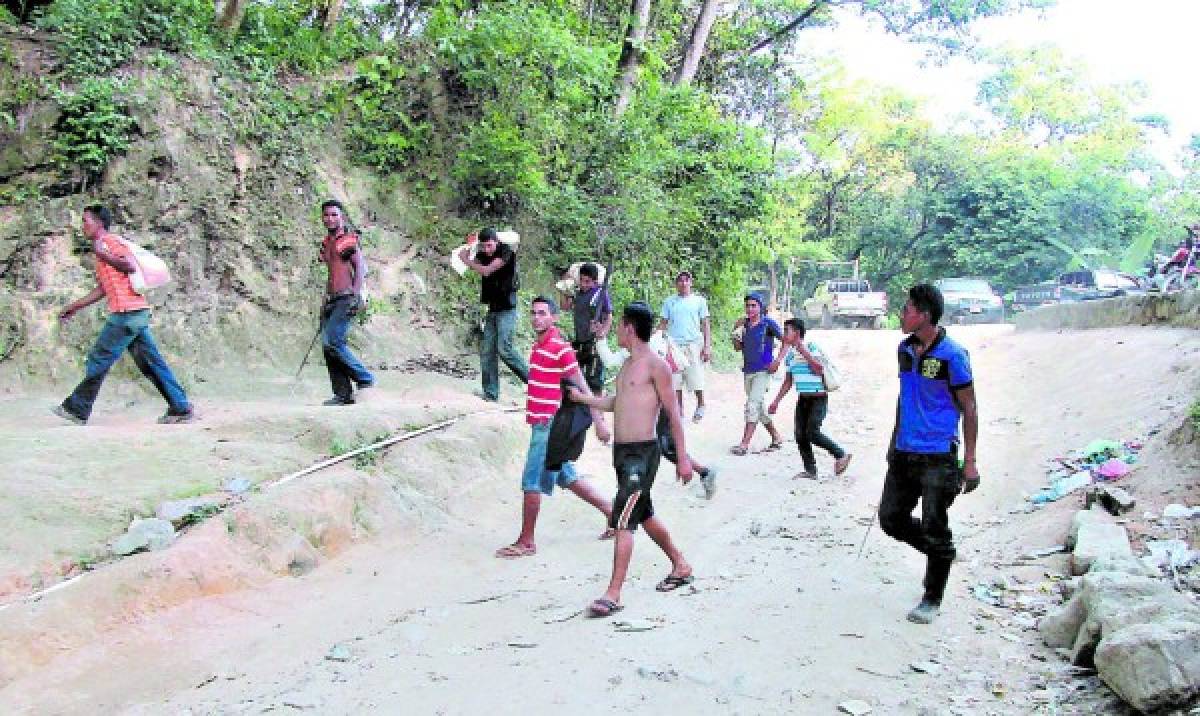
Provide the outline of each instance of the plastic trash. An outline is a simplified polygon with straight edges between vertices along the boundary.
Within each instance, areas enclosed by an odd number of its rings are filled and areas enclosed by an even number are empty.
[[[1106,461],[1098,467],[1096,471],[1098,477],[1111,480],[1120,478],[1128,474],[1132,468],[1124,460],[1114,457]]]
[[[1072,492],[1092,483],[1092,476],[1089,471],[1083,470],[1055,481],[1048,487],[1043,489],[1031,497],[1032,503],[1039,504],[1055,501]]]

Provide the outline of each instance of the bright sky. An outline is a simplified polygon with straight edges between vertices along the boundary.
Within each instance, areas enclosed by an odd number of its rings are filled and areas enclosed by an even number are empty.
[[[1200,24],[1200,0],[1061,0],[1049,10],[986,20],[976,24],[977,34],[987,46],[1055,44],[1090,68],[1097,82],[1121,82],[1140,80],[1149,88],[1149,100],[1138,112],[1163,114],[1171,121],[1171,149],[1162,153],[1171,155],[1187,143],[1193,133],[1200,133],[1200,50],[1196,50],[1195,37]],[[929,98],[930,119],[951,117],[972,110],[977,82],[987,70],[958,59],[943,67],[921,66],[923,49],[887,34],[852,11],[842,16],[836,29],[805,31],[805,45],[818,53],[840,58],[850,74]]]

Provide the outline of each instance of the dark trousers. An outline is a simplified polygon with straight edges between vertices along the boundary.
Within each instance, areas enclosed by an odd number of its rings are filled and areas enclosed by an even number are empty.
[[[954,454],[926,455],[897,452],[889,464],[878,512],[881,529],[891,537],[908,544],[933,560],[952,562],[956,553],[948,520],[948,510],[961,490],[961,473]],[[921,504],[920,519],[912,514],[919,500]]]
[[[123,353],[127,350],[140,370],[154,385],[168,404],[168,414],[185,415],[192,409],[184,391],[165,362],[154,340],[149,327],[150,309],[141,310],[110,314],[86,359],[84,378],[62,405],[68,412],[85,421],[89,418],[101,387],[109,371]]]
[[[374,377],[350,350],[347,341],[347,336],[353,316],[349,312],[357,297],[353,295],[343,295],[328,299],[323,309],[323,322],[321,336],[323,353],[334,395],[344,399],[350,399],[353,394],[353,383],[362,386],[374,384]]]
[[[846,452],[829,437],[821,432],[821,426],[827,414],[828,397],[798,395],[795,410],[794,435],[806,471],[816,473],[816,463],[813,446],[819,447],[830,453],[836,460],[845,456]]]

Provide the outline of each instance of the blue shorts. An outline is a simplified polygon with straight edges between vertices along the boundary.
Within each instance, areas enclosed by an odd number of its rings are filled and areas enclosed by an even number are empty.
[[[531,436],[522,478],[522,492],[539,492],[546,495],[551,495],[555,486],[567,488],[579,479],[572,463],[564,462],[560,470],[552,471],[545,468],[547,447],[550,433],[550,424],[531,425]]]

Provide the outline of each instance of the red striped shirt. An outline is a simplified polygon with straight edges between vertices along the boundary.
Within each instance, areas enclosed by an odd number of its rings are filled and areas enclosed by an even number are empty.
[[[551,421],[560,404],[562,396],[561,381],[568,375],[577,370],[576,357],[569,343],[563,339],[557,328],[552,326],[544,333],[533,347],[529,358],[529,378],[527,388],[526,421],[529,425],[543,424]]]
[[[95,258],[97,280],[105,294],[108,308],[111,313],[120,313],[150,308],[147,299],[134,291],[130,277],[99,259]],[[106,234],[102,239],[107,250],[114,255],[134,260],[133,252],[112,234]]]

